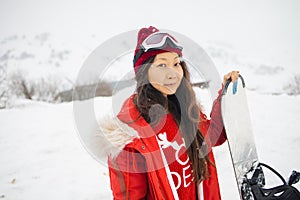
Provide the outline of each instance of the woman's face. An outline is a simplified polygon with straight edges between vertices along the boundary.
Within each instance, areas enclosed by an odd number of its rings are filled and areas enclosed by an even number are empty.
[[[180,59],[177,53],[171,52],[167,52],[163,53],[157,54],[155,58],[148,71],[148,76],[150,84],[159,91],[165,96],[174,94],[179,86],[183,77],[183,71],[182,67],[180,63]]]

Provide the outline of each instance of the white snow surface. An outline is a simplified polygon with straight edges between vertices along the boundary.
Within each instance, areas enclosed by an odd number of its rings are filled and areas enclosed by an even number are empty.
[[[230,70],[238,69],[246,80],[249,109],[260,161],[272,166],[287,178],[292,170],[300,170],[299,154],[300,150],[300,115],[300,96],[287,95],[293,87],[295,76],[300,76],[300,38],[300,3],[296,0],[239,1],[235,0],[223,1],[199,1],[173,2],[154,0],[145,4],[140,1],[99,1],[93,0],[87,1],[75,0],[71,1],[3,0],[0,4],[0,67],[6,69],[8,73],[18,70],[23,71],[28,79],[33,80],[51,75],[64,79],[69,84],[63,83],[66,89],[74,83],[82,64],[89,54],[104,41],[120,33],[152,25],[161,28],[173,30],[189,37],[204,48],[215,63],[221,77]],[[0,199],[15,200],[59,199],[66,200],[81,200],[112,199],[107,168],[92,158],[80,142],[74,121],[72,103],[51,104],[40,102],[15,99],[12,108],[0,110]],[[224,200],[238,200],[227,144],[214,149],[218,168],[221,193]],[[131,55],[117,61],[111,75],[106,79],[116,79],[120,70],[124,74],[132,64]],[[98,96],[95,100],[95,112],[97,117],[107,113],[111,98]],[[269,175],[267,179],[269,187],[282,183],[275,176]],[[209,114],[210,100],[203,91],[202,95],[205,111]],[[300,183],[295,186],[300,190]]]
[[[92,158],[83,147],[77,134],[73,118],[73,103],[64,103],[55,105],[46,103],[26,101],[22,101],[14,108],[0,111],[0,119],[1,123],[0,130],[0,167],[0,196],[4,199],[76,199],[112,199],[109,183],[108,171],[106,167]],[[248,101],[258,153],[260,160],[272,166],[287,178],[292,170],[300,168],[298,154],[300,150],[299,144],[300,138],[298,132],[300,128],[299,115],[295,114],[300,112],[299,102],[300,97],[282,95],[274,96],[248,91]],[[218,167],[220,186],[223,199],[236,200],[238,195],[235,190],[235,182],[231,166],[227,143],[214,149]],[[103,114],[107,113],[107,106],[111,101],[110,97],[100,97],[95,99],[95,108]],[[281,183],[274,175],[267,178],[268,186],[274,186]]]

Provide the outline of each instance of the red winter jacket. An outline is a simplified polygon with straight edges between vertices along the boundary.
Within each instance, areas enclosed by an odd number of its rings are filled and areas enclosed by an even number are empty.
[[[130,199],[137,200],[141,199],[154,200],[167,200],[178,199],[168,171],[165,166],[160,149],[154,131],[146,121],[142,117],[138,117],[140,114],[133,102],[133,95],[125,101],[120,112],[115,119],[102,125],[101,129],[106,133],[106,140],[110,142],[112,151],[109,152],[110,156],[108,160],[110,181],[114,199]],[[208,120],[202,112],[200,114],[199,131],[204,135],[205,140],[209,147],[220,145],[226,141],[226,135],[223,126],[220,109],[220,92],[219,97],[215,100],[211,114],[211,120]],[[202,187],[203,195],[204,200],[221,200],[217,174],[213,152],[209,151],[209,157],[213,164],[208,164],[208,169],[210,176],[201,183]]]

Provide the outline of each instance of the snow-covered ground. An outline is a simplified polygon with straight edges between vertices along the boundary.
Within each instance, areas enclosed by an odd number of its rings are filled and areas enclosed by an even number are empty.
[[[86,1],[76,0],[69,1],[3,0],[0,4],[0,69],[4,69],[8,74],[20,70],[27,80],[35,81],[44,78],[52,82],[58,82],[60,89],[69,89],[75,81],[82,64],[89,54],[103,42],[120,33],[151,25],[176,31],[190,38],[204,48],[215,63],[218,71],[221,76],[233,69],[238,69],[246,80],[249,107],[259,156],[260,160],[274,167],[286,178],[293,169],[300,170],[299,147],[300,115],[300,96],[291,96],[286,93],[300,92],[299,84],[300,76],[300,46],[299,35],[300,3],[296,0],[239,1],[235,0],[221,1],[191,1],[183,2],[153,0],[146,5],[137,0],[104,2],[95,0]],[[72,103],[50,104],[41,102],[13,99],[11,103],[12,109],[0,109],[0,199],[16,200],[31,199],[92,199],[112,199],[109,184],[109,179],[106,167],[92,158],[83,147],[78,136],[74,120]],[[237,193],[233,191],[235,186],[233,172],[231,168],[227,145],[215,148],[223,200],[238,200]],[[98,115],[107,112],[107,106],[112,100],[108,97],[95,98],[95,111]],[[131,56],[117,61],[114,66],[131,67]],[[278,179],[270,177],[270,187],[280,183]],[[300,189],[299,183],[296,188]]]
[[[66,103],[54,105],[40,102],[22,101],[14,108],[0,111],[1,131],[0,140],[0,197],[7,200],[30,199],[92,199],[111,199],[108,172],[105,166],[99,163],[90,156],[83,147],[77,134],[73,118],[73,103]],[[300,112],[300,97],[281,95],[276,96],[261,94],[251,91],[247,91],[249,107],[252,120],[254,133],[260,160],[272,166],[287,178],[292,170],[300,168],[298,155],[300,151],[299,143],[300,139],[298,132],[300,128],[298,113]],[[227,143],[222,146],[215,148],[218,169],[220,177],[221,191],[224,199],[233,200],[238,199],[234,189],[235,185],[233,173],[228,152]],[[106,112],[111,98],[100,97],[95,99],[95,109]],[[273,186],[282,183],[274,176],[268,178],[268,186]]]
[[[107,170],[98,163],[88,154],[81,144],[76,132],[73,120],[72,103],[56,105],[37,102],[22,102],[18,107],[7,110],[1,110],[1,126],[0,130],[1,152],[0,196],[4,199],[110,199]]]

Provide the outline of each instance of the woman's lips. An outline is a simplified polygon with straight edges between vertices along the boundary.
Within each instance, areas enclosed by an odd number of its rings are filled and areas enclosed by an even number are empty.
[[[171,87],[176,85],[176,83],[171,83],[167,84],[164,84],[164,86]]]

